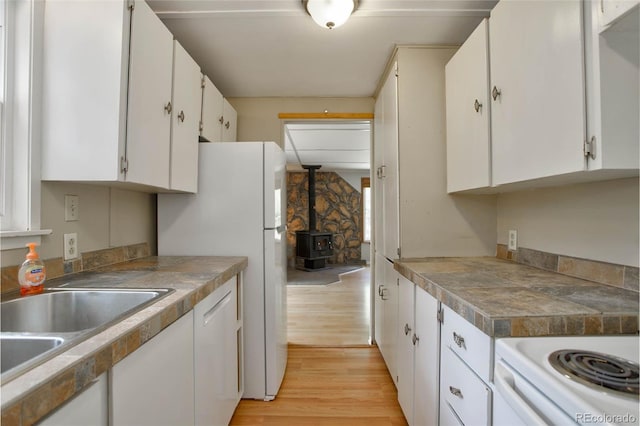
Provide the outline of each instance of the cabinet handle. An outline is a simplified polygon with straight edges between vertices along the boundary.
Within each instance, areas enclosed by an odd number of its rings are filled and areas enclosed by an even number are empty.
[[[463,395],[460,389],[452,386],[449,386],[450,393],[459,398],[463,399]]]
[[[415,346],[418,341],[419,341],[419,337],[414,333],[412,337],[412,342],[414,346]]]
[[[378,295],[381,296],[382,296],[382,291],[383,285],[379,285],[378,288]]]
[[[224,126],[225,126],[226,129],[229,129],[230,125],[230,123],[231,122],[227,121]]]
[[[474,103],[474,108],[476,112],[480,112],[478,111],[482,108],[482,104],[476,99]]]
[[[379,178],[381,178],[381,179],[386,177],[385,172],[386,167],[387,166],[383,165],[379,167],[380,171]]]
[[[224,122],[224,117],[222,116],[220,116],[218,120],[220,124],[223,124]]]
[[[405,335],[408,335],[411,330],[411,328],[407,325],[409,324],[405,324],[404,329],[404,330]]]
[[[494,101],[496,101],[498,97],[502,96],[501,95],[501,90],[498,90],[496,86],[494,86],[492,92],[492,96]]]
[[[167,114],[171,114],[172,110],[172,105],[170,101],[164,106],[164,110],[165,110]]]
[[[458,347],[466,349],[466,347],[465,340],[463,336],[459,335],[455,332],[453,332],[453,337],[454,341]]]
[[[385,288],[382,289],[381,298],[383,300],[389,300],[385,297],[387,293],[387,289]]]
[[[183,111],[181,110],[178,116],[178,119],[181,121],[179,122],[184,122],[185,116]]]

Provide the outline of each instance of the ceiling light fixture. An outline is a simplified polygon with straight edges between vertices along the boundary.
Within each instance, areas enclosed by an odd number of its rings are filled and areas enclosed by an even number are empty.
[[[307,12],[318,25],[324,28],[332,29],[340,26],[346,22],[350,16],[358,7],[358,0],[301,0]]]

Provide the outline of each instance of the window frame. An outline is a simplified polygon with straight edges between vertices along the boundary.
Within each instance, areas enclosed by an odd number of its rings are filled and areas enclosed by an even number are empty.
[[[0,0],[0,6],[4,11],[4,57],[2,63],[4,76],[3,89],[2,133],[0,137],[1,163],[3,170],[0,206],[0,242],[2,250],[24,247],[27,242],[40,243],[40,236],[50,234],[51,230],[41,229],[41,197],[40,164],[42,69],[44,2],[36,0]]]
[[[365,207],[364,202],[364,198],[365,188],[369,188],[369,207],[371,212],[371,190],[370,177],[361,177],[361,196],[360,215],[360,219],[361,229],[360,236],[361,242],[366,243],[371,243],[371,237],[372,233],[371,224],[371,220],[368,221],[369,233],[370,238],[365,240],[365,230],[364,211]]]

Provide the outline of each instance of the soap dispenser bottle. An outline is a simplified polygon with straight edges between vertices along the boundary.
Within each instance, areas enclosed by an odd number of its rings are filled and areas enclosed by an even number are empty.
[[[44,287],[44,283],[46,276],[44,263],[40,259],[38,254],[35,250],[36,243],[27,243],[26,246],[29,247],[29,251],[26,256],[26,260],[22,264],[19,270],[18,275],[20,286],[20,292],[22,296],[41,293]]]

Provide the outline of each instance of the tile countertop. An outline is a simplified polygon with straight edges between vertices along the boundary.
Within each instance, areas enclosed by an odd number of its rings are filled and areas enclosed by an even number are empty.
[[[638,334],[639,296],[637,292],[568,276],[490,257],[470,257],[466,258],[439,258],[403,259],[395,262],[394,267],[397,271],[459,314],[486,334],[493,337],[525,336],[574,335]]]
[[[0,388],[2,405],[2,424],[32,424],[76,394],[96,378],[190,310],[200,301],[231,278],[246,268],[248,261],[246,257],[207,257],[148,257],[49,280],[44,284],[48,287],[68,286],[127,288],[171,288],[175,291],[131,316],[82,342],[5,384]]]

